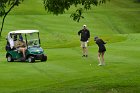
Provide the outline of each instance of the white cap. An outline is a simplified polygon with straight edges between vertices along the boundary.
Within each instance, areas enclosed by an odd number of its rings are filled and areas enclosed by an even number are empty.
[[[83,27],[86,27],[86,25],[83,25]]]

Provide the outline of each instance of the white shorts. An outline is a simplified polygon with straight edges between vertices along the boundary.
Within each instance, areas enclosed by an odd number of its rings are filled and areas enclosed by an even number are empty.
[[[87,47],[87,41],[83,42],[82,40],[81,42],[81,47]]]

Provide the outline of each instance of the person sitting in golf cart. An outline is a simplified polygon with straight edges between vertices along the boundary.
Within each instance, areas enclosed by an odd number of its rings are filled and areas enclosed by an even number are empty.
[[[14,36],[14,46],[18,51],[22,52],[24,60],[26,56],[25,57],[26,48],[26,44],[23,39],[22,35],[20,33],[19,38],[20,39],[17,39],[17,35]]]

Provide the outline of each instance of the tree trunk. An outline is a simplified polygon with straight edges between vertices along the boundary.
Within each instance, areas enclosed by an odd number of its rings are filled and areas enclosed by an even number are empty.
[[[3,18],[1,29],[0,34],[0,38],[1,36],[1,35],[3,28],[4,22],[7,15],[7,13],[6,13]]]
[[[1,38],[1,34],[3,29],[5,19],[9,12],[13,9],[16,4],[18,0],[15,0],[14,4],[13,4],[5,14],[3,18],[2,24],[1,27],[0,36]]]

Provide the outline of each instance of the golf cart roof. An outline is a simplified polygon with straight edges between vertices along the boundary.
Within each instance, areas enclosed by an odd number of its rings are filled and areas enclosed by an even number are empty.
[[[12,31],[9,33],[13,34],[17,33],[18,34],[25,34],[28,33],[26,34],[31,33],[40,32],[37,30],[15,30],[17,31]]]

